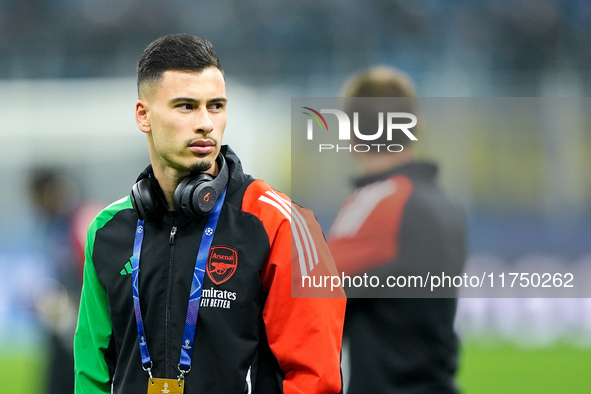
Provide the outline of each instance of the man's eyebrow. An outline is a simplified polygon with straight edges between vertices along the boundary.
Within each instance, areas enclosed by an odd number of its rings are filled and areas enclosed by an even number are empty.
[[[218,98],[214,98],[210,100],[207,101],[209,102],[227,102],[228,100],[228,99],[224,97],[220,97]]]
[[[178,97],[170,100],[170,104],[184,103],[188,102],[192,103],[196,103],[199,101],[195,99],[188,97]]]
[[[197,103],[201,100],[194,99],[196,98],[184,97],[178,97],[170,100],[170,104],[175,105],[173,104],[182,103],[188,103],[186,102],[193,103]],[[215,98],[208,100],[206,101],[208,102],[228,102],[227,98],[223,97],[217,97],[219,98]]]

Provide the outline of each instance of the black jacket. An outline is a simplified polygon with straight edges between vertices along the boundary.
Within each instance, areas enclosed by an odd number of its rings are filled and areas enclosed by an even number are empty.
[[[292,299],[289,291],[291,276],[291,251],[290,202],[286,196],[245,174],[237,157],[228,147],[222,147],[230,172],[228,190],[209,255],[196,331],[191,372],[186,375],[185,393],[271,393],[292,392],[287,387],[299,388],[304,392],[338,392],[340,388],[339,353],[345,300],[316,300]],[[110,393],[112,383],[115,394],[142,393],[147,391],[148,375],[142,368],[132,298],[131,271],[134,237],[138,217],[127,197],[102,210],[90,227],[87,240],[84,282],[79,320],[75,341],[76,379],[77,393]],[[154,364],[152,372],[156,378],[176,378],[190,287],[198,249],[206,219],[192,219],[166,209],[162,221],[145,223],[144,238],[140,262],[139,291],[147,344]],[[212,265],[221,254],[229,269],[216,271]],[[308,356],[320,348],[329,356],[319,359]],[[311,229],[319,228],[312,216],[308,216]],[[317,248],[329,250],[324,242],[318,242]],[[332,259],[324,259],[323,264],[334,265]],[[293,205],[296,210],[307,211]]]
[[[385,284],[389,277],[404,277],[406,284],[400,279],[398,287],[346,288],[348,299],[345,326],[345,337],[349,341],[351,373],[348,393],[397,393],[414,394],[457,393],[454,377],[457,368],[458,342],[454,329],[456,307],[455,290],[430,294],[430,288],[413,287],[414,280],[429,275],[461,275],[466,256],[466,226],[464,212],[458,203],[448,197],[436,183],[437,168],[433,163],[413,162],[386,172],[358,179],[354,192],[344,204],[329,234],[329,245],[338,268],[344,275],[367,275],[379,277],[381,284]]]

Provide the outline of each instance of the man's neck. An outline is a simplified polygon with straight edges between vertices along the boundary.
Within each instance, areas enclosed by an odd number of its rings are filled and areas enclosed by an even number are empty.
[[[389,153],[358,153],[356,156],[362,175],[371,175],[381,173],[393,168],[395,168],[408,163],[414,160],[414,153],[410,147],[405,147],[402,152]]]

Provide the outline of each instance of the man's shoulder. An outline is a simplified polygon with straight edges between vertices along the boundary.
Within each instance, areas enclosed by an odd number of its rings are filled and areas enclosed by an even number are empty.
[[[242,204],[242,210],[251,213],[260,218],[266,220],[273,220],[273,221],[289,219],[291,215],[291,211],[292,203],[290,198],[285,194],[274,189],[264,181],[260,179],[256,179],[248,185],[244,193]]]
[[[98,212],[98,213],[92,221],[89,228],[89,233],[91,230],[96,232],[112,219],[116,214],[124,210],[129,209],[133,209],[129,195],[112,203],[103,209]]]

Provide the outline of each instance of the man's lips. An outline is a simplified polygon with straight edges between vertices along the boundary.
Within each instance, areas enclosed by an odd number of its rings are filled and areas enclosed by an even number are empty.
[[[189,145],[189,149],[194,152],[198,154],[208,154],[214,151],[216,145],[214,141],[210,140],[198,140],[191,142]]]

